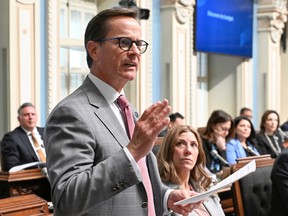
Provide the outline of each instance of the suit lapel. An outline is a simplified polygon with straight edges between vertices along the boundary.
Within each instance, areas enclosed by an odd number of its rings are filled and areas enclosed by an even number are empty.
[[[104,97],[99,90],[87,76],[82,86],[82,87],[85,92],[92,107],[93,105],[95,115],[103,124],[119,144],[123,147],[124,147],[129,143],[129,139],[126,133],[114,113],[110,107],[110,106]]]
[[[31,145],[30,141],[25,131],[20,127],[18,127],[19,129],[19,139],[22,141],[20,141],[23,145],[31,154],[36,161],[38,160],[37,156],[34,150]]]

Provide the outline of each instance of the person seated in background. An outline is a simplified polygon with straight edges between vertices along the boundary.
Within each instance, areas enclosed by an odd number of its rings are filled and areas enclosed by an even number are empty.
[[[252,109],[245,107],[244,107],[240,109],[240,111],[239,115],[241,116],[245,116],[246,117],[251,121],[252,121],[253,115]]]
[[[287,132],[288,132],[288,119],[287,121],[283,123],[280,127],[282,131]]]
[[[249,118],[248,118],[244,116],[240,116],[235,118],[233,123],[235,132],[235,134],[234,138],[227,142],[226,147],[226,154],[227,162],[230,164],[236,164],[236,159],[239,158],[244,158],[244,157],[260,155],[256,147],[256,134],[253,126]]]
[[[231,138],[233,136],[234,130],[232,117],[229,114],[222,110],[216,110],[212,112],[212,113],[207,122],[207,124],[202,135],[201,136],[204,150],[206,155],[207,167],[209,171],[220,176],[222,175],[222,168],[228,165],[228,163],[226,160],[226,144]]]
[[[172,128],[173,126],[178,125],[183,125],[185,123],[184,120],[184,116],[182,115],[178,112],[174,113],[173,113],[169,115],[170,121],[166,128],[159,133],[158,137],[164,137],[168,130]]]
[[[287,142],[288,140],[288,120],[285,122],[280,126],[279,131],[282,135],[284,140]]]
[[[287,216],[288,214],[288,203],[287,205],[288,197],[288,150],[287,148],[282,151],[276,159],[273,166],[271,174],[272,187],[271,192],[271,205],[270,216]]]
[[[279,114],[274,110],[266,110],[263,114],[261,120],[260,126],[260,130],[256,135],[257,145],[258,143],[260,154],[270,154],[272,158],[275,158],[281,152],[284,147],[283,146],[283,141],[284,141],[278,130],[280,121]]]
[[[164,137],[168,130],[172,128],[173,126],[178,125],[183,125],[184,123],[184,116],[182,115],[178,112],[174,113],[173,113],[169,115],[170,122],[168,124],[166,128],[159,133],[158,137]],[[159,150],[160,146],[160,145],[155,144],[152,149],[152,151],[156,156]]]
[[[20,125],[12,131],[5,134],[1,142],[2,166],[2,171],[8,171],[15,166],[38,161],[42,162],[46,162],[46,158],[45,151],[42,136],[43,138],[44,127],[36,127],[37,121],[37,115],[35,107],[32,103],[23,103],[18,110],[18,120]],[[35,140],[37,142],[34,144]]]
[[[170,129],[165,136],[157,156],[158,167],[161,179],[164,184],[172,188],[177,188],[195,191],[196,192],[202,192],[208,190],[212,182],[212,179],[206,171],[206,160],[205,153],[202,146],[201,139],[196,129],[186,125],[178,125]],[[223,216],[225,215],[221,206],[219,197],[216,195],[212,195],[204,200],[202,204],[201,204],[190,213],[189,216],[204,216],[208,215],[215,216]],[[179,214],[173,213],[170,215],[177,215]]]
[[[286,148],[288,147],[288,120],[282,124],[279,129],[280,134],[282,137],[284,141],[283,142],[283,147]]]

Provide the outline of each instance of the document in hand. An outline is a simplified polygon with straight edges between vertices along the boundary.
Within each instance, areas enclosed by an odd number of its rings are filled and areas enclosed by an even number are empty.
[[[173,204],[178,205],[183,205],[192,203],[196,203],[208,197],[221,189],[228,186],[234,182],[238,180],[255,171],[256,169],[256,164],[255,160],[252,160],[252,161],[225,179],[220,182],[216,185],[212,187],[207,191],[196,195],[192,197],[184,199]]]

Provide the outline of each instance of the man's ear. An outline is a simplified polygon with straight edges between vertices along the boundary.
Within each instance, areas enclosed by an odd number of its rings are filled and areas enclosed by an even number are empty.
[[[97,43],[93,41],[88,41],[87,46],[87,50],[91,58],[95,60],[97,57],[98,52],[97,52],[99,48],[99,43]]]

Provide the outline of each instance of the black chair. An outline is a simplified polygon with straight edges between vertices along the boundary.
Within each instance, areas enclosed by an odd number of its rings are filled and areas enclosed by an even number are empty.
[[[271,187],[272,185],[270,177],[274,161],[269,155],[263,155],[259,156],[238,159],[236,164],[232,166],[232,173],[236,171],[248,163],[255,158],[256,164],[256,171],[233,183],[232,185],[232,189],[234,208],[235,214],[238,216],[268,216],[271,206]]]

